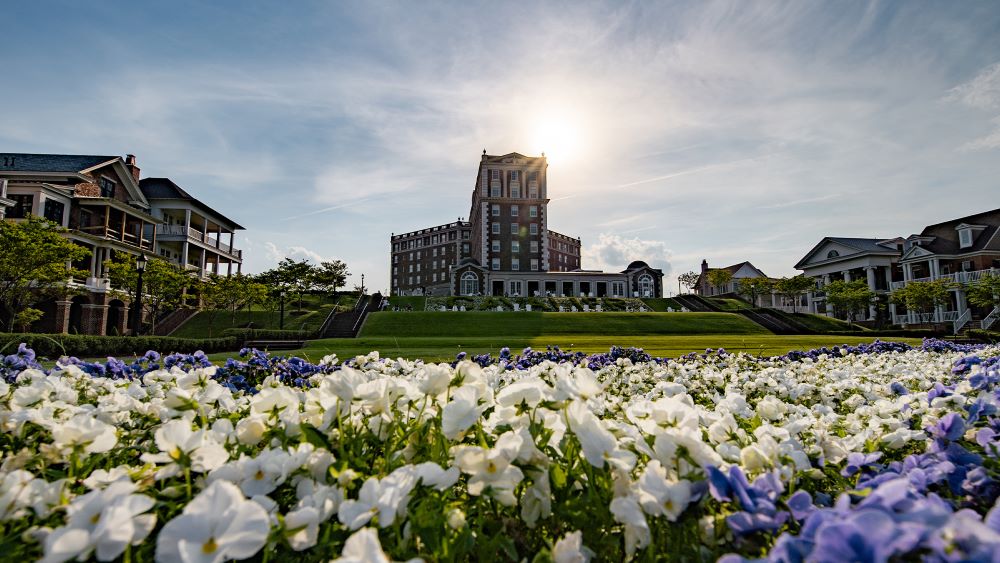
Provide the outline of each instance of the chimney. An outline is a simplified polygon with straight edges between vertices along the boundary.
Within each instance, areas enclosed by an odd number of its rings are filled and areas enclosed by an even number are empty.
[[[701,264],[701,272],[706,274],[709,268],[708,267],[707,259],[703,259],[702,263]]]
[[[136,183],[138,184],[140,177],[140,168],[136,164],[136,159],[135,155],[127,154],[125,160],[125,164],[131,173]]]

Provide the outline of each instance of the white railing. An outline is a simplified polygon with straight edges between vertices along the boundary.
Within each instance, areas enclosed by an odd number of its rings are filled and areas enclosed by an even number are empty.
[[[158,224],[156,227],[156,235],[167,235],[186,236],[186,227],[182,225],[175,225]]]
[[[966,309],[958,318],[953,321],[953,334],[958,334],[961,329],[970,321],[971,317],[971,309]]]
[[[990,274],[999,275],[1000,271],[994,268],[989,269],[968,271],[964,271],[946,274],[940,274],[936,276],[917,278],[906,281],[896,281],[891,283],[890,286],[893,291],[903,288],[907,284],[913,282],[927,282],[935,280],[945,280],[956,283],[968,283],[977,281],[985,275]]]
[[[998,306],[988,315],[981,322],[981,327],[983,330],[987,330],[998,320],[1000,320],[1000,306]]]
[[[933,323],[952,322],[959,318],[960,313],[956,311],[936,311],[932,313],[909,313],[902,315],[894,315],[893,320],[894,324],[916,324]]]

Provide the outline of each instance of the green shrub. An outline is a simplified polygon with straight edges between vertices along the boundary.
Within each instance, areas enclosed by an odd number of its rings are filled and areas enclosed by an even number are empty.
[[[267,329],[238,329],[227,329],[221,332],[224,337],[235,337],[241,344],[249,340],[286,340],[291,341],[311,339],[315,337],[315,332],[307,330],[289,330]]]
[[[142,336],[138,337],[23,333],[0,333],[0,353],[9,354],[16,350],[19,343],[24,343],[41,357],[56,358],[66,355],[88,358],[108,356],[125,356],[142,355],[151,349],[164,354],[175,353],[192,353],[200,350],[208,353],[237,350],[239,346],[237,339],[233,337],[202,339],[193,339],[153,336]]]

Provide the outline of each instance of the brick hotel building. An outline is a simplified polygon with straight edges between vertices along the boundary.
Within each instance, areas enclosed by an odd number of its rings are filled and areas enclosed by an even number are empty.
[[[581,240],[548,229],[547,161],[545,156],[529,157],[516,153],[499,156],[488,155],[484,151],[479,164],[468,221],[463,220],[391,236],[391,292],[396,295],[453,295],[568,296],[589,295],[600,297],[658,296],[662,294],[662,271],[634,261],[624,272],[614,273],[582,270],[580,260]]]

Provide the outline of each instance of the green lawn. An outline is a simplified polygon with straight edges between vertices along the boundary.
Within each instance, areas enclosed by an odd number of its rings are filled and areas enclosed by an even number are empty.
[[[366,321],[360,337],[494,337],[498,335],[526,338],[545,335],[613,335],[624,337],[643,335],[750,334],[770,334],[765,329],[739,315],[724,313],[611,313],[493,312],[413,312],[405,313],[381,312],[370,315]]]
[[[807,313],[790,313],[777,311],[778,315],[788,318],[817,332],[825,332],[859,330],[865,330],[864,328],[856,325],[851,325],[844,321],[823,315],[819,315]]]
[[[667,312],[668,307],[673,309],[675,311],[680,311],[682,306],[670,298],[646,298],[641,300],[651,309],[655,312]]]
[[[242,310],[236,312],[235,317],[230,311],[202,311],[190,319],[170,335],[179,338],[204,338],[221,335],[223,330],[229,328],[245,328],[251,321],[256,329],[278,329],[280,325],[279,311],[264,311],[256,310],[252,312]],[[320,327],[332,309],[336,299],[324,296],[307,295],[303,298],[301,311],[298,300],[285,300],[285,311],[284,328],[290,330],[314,330]],[[350,298],[352,304],[354,299]]]
[[[402,309],[409,307],[414,311],[424,311],[426,304],[426,297],[414,296],[389,296],[390,307],[398,307]]]
[[[710,302],[724,311],[735,311],[743,309],[750,309],[753,307],[748,303],[739,299],[727,298],[705,298]]]
[[[654,356],[675,357],[692,352],[702,352],[707,348],[724,348],[731,352],[743,351],[748,353],[764,355],[782,354],[791,350],[804,350],[826,346],[871,342],[875,338],[836,336],[786,336],[753,334],[737,335],[650,335],[612,336],[595,334],[579,335],[562,334],[542,336],[485,336],[395,337],[389,336],[318,340],[309,342],[305,348],[300,350],[275,352],[286,355],[296,355],[316,362],[326,354],[336,353],[342,360],[377,349],[383,357],[418,359],[429,361],[450,361],[460,352],[464,351],[471,355],[486,353],[497,355],[502,347],[506,346],[516,353],[528,346],[542,350],[548,345],[557,345],[566,350],[578,350],[590,353],[607,352],[613,345],[641,347]],[[219,353],[209,356],[213,361],[222,361],[236,354]],[[892,339],[918,345],[921,339]]]

